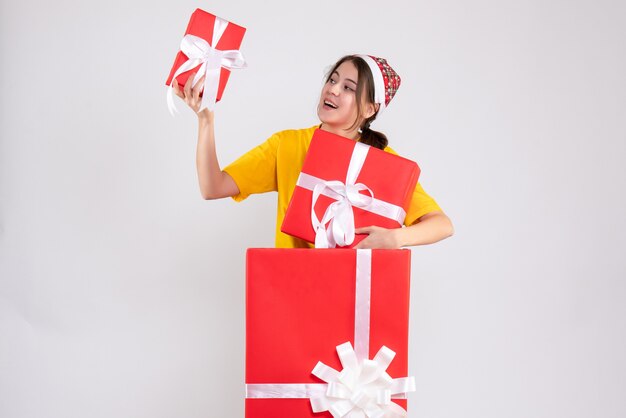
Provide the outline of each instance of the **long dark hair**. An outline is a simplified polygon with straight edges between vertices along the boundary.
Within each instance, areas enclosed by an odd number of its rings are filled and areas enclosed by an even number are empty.
[[[354,55],[347,55],[338,60],[328,73],[326,79],[326,83],[330,79],[332,75],[342,63],[349,61],[357,68],[359,80],[356,91],[357,105],[357,117],[354,123],[349,129],[354,129],[362,115],[362,98],[366,99],[368,103],[375,104],[374,85],[374,79],[368,64],[360,57]],[[382,150],[388,145],[388,140],[385,134],[371,129],[370,125],[376,118],[378,111],[376,111],[371,117],[367,118],[359,128],[360,133],[360,137],[359,141],[366,144]]]

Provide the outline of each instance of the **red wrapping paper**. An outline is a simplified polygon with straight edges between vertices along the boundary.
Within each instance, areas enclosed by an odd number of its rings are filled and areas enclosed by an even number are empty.
[[[356,250],[334,249],[249,249],[247,253],[246,294],[246,384],[286,383],[324,383],[310,373],[319,360],[338,370],[342,369],[336,350],[337,345],[349,341],[354,345]],[[410,255],[409,250],[372,250],[370,336],[370,359],[384,345],[397,353],[387,371],[392,377],[408,377],[408,331],[409,309]],[[246,418],[277,418],[332,417],[328,412],[314,414],[308,399],[246,399]],[[406,408],[406,399],[393,401]]]
[[[211,44],[215,20],[216,16],[200,9],[196,9],[193,13],[190,19],[186,30],[185,35],[191,34],[202,38]],[[228,26],[217,44],[212,46],[219,50],[237,50],[240,48],[246,29],[229,21]],[[176,71],[189,58],[180,50],[176,56],[174,63],[166,82],[168,86],[171,84],[173,75]],[[231,71],[225,68],[221,68],[220,77],[216,101],[220,101],[228,79]],[[198,70],[199,66],[177,76],[176,80],[181,87],[185,85],[190,75]]]
[[[373,191],[376,198],[399,206],[406,211],[420,174],[419,166],[414,161],[371,147],[357,179],[356,183],[363,183]],[[319,129],[314,134],[303,164],[302,172],[326,180],[338,180],[344,182],[354,147],[357,142]],[[282,232],[305,240],[311,243],[315,243],[315,233],[311,221],[312,191],[296,185],[281,227]],[[386,228],[397,228],[403,226],[396,221],[356,207],[353,209],[356,228],[375,225]],[[315,210],[320,221],[326,209],[335,200],[322,195],[316,203]],[[361,234],[356,236],[350,247],[354,246],[368,235]]]

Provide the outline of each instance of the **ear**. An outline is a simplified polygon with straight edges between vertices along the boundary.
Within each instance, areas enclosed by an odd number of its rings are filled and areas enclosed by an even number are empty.
[[[379,109],[379,104],[367,103],[365,110],[363,115],[365,119],[368,119],[376,113]]]

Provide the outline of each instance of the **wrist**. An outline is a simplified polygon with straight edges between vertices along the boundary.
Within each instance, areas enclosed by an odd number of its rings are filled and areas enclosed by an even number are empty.
[[[405,236],[405,231],[403,231],[407,228],[401,227],[399,228],[395,228],[390,230],[392,233],[393,240],[396,248],[401,248],[407,245],[406,239]]]
[[[210,111],[206,108],[201,111],[197,113],[198,121],[200,125],[212,125],[214,121],[214,112]]]

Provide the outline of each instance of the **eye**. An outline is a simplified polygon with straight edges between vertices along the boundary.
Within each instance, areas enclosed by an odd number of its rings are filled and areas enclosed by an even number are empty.
[[[335,84],[337,81],[332,77],[328,79],[328,83],[333,84]]]
[[[348,85],[345,85],[344,88],[344,90],[353,91],[354,93],[355,89]]]

